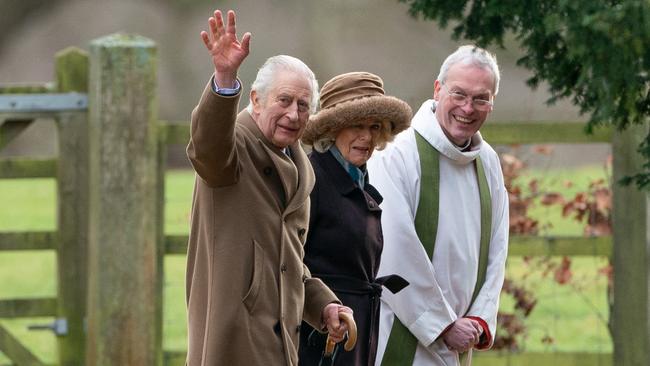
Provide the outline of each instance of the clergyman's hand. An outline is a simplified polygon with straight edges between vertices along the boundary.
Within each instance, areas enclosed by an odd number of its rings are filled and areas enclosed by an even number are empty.
[[[479,343],[480,337],[483,330],[479,322],[473,319],[467,318],[459,318],[454,323],[442,336],[445,343],[450,350],[462,353],[467,351],[475,345]]]
[[[227,25],[224,26],[221,10],[216,10],[213,17],[209,18],[208,22],[210,33],[202,30],[201,37],[205,45],[211,56],[215,69],[215,81],[220,87],[229,88],[234,88],[237,76],[237,72],[244,59],[248,56],[251,36],[249,32],[245,33],[239,42],[237,38],[236,31],[236,19],[235,12],[231,10],[227,12]]]

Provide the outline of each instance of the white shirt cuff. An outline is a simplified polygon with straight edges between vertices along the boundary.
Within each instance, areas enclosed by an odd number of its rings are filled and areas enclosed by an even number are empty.
[[[214,92],[220,95],[225,96],[231,96],[235,95],[239,93],[241,89],[241,86],[238,80],[235,80],[235,87],[233,88],[222,88],[217,85],[214,75],[213,74],[212,81],[212,88]]]

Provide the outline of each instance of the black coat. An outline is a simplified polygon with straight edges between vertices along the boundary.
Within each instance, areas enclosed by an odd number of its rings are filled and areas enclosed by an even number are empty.
[[[382,198],[378,191],[366,181],[363,191],[356,185],[348,174],[330,152],[320,153],[313,151],[310,158],[316,177],[315,185],[311,195],[311,210],[309,230],[305,246],[305,254],[304,261],[314,277],[320,278],[332,289],[343,304],[353,309],[358,331],[357,346],[349,353],[338,347],[335,361],[337,365],[374,365],[376,353],[378,333],[380,285],[375,282],[383,246],[383,237],[381,227],[381,209],[379,208]],[[299,364],[305,366],[318,365],[325,343],[326,335],[317,332],[303,321],[299,352]]]

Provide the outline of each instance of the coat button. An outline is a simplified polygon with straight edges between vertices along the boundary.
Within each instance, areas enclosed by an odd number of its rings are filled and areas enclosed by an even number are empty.
[[[266,167],[263,169],[263,173],[268,176],[271,175],[272,171],[272,168],[270,167]]]
[[[281,266],[281,272],[286,272],[287,270],[287,266],[284,262]]]
[[[305,234],[306,230],[305,228],[300,228],[298,231],[298,236],[301,237]]]
[[[275,325],[274,324],[273,331],[278,335],[280,335],[281,327],[279,320],[278,323],[277,321]]]
[[[375,203],[373,201],[369,201],[368,204],[370,208],[375,208]]]

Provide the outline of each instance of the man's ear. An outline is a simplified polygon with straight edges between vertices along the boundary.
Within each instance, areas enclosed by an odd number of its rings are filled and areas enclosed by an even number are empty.
[[[441,87],[441,83],[437,80],[435,80],[434,85],[433,98],[434,100],[439,101],[440,95],[439,95]]]
[[[261,104],[259,95],[256,90],[251,90],[250,95],[250,100],[253,107],[253,112],[257,115],[259,115],[261,111]]]

